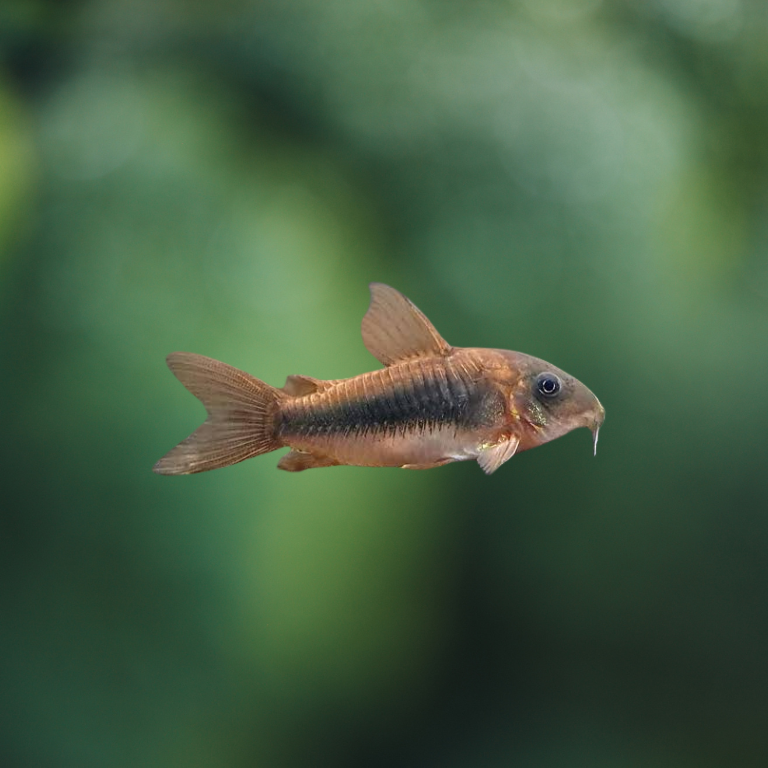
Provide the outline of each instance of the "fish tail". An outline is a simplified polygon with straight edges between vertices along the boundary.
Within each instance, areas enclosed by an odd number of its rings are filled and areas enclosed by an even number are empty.
[[[210,358],[191,353],[175,352],[167,357],[167,365],[184,386],[204,404],[208,414],[206,421],[194,432],[157,462],[153,469],[156,473],[166,475],[192,474],[224,467],[281,448],[283,444],[276,434],[281,401],[286,395],[249,374]]]

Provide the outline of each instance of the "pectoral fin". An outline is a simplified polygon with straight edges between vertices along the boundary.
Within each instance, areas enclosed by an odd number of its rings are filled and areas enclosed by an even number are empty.
[[[508,439],[487,448],[481,451],[477,458],[478,463],[485,473],[491,474],[514,455],[519,444],[519,440],[515,435]]]
[[[396,290],[382,283],[370,283],[371,302],[368,310],[362,321],[362,335],[366,348],[382,363],[388,366],[398,362],[418,357],[444,356],[451,352],[451,347],[441,336],[422,312],[407,298]]]

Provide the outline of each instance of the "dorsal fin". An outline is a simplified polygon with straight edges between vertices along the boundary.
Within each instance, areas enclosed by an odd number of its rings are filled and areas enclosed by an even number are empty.
[[[382,363],[388,366],[398,362],[417,357],[445,356],[450,353],[451,347],[440,335],[428,319],[411,301],[398,291],[382,283],[370,283],[371,302],[368,310],[362,321],[362,334],[365,347]]]
[[[286,382],[282,389],[286,393],[292,396],[298,397],[305,396],[324,389],[330,386],[330,382],[313,378],[308,376],[296,375],[288,375]]]

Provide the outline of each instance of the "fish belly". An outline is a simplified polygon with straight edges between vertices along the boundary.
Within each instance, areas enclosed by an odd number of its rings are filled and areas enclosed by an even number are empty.
[[[436,429],[429,433],[387,435],[335,437],[308,439],[293,439],[288,444],[294,449],[332,458],[339,464],[358,466],[395,466],[430,464],[448,461],[458,461],[477,458],[480,440],[473,434],[459,433],[454,429],[447,427],[443,429]]]

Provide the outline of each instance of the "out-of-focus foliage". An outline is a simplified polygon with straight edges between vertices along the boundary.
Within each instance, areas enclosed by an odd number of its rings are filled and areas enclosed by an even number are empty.
[[[768,6],[761,0],[371,0],[260,0],[189,4],[170,0],[4,1],[0,7],[0,391],[3,401],[0,632],[0,761],[3,766],[414,766],[488,767],[764,766],[768,757],[768,492],[766,468],[768,349]],[[163,355],[178,348],[215,356],[278,385],[290,372],[335,379],[373,368],[358,334],[370,280],[387,281],[410,295],[454,345],[514,348],[549,360],[582,379],[604,402],[608,415],[596,461],[582,432],[516,458],[489,479],[470,463],[422,473],[344,468],[292,475],[275,471],[276,455],[189,479],[156,477],[152,463],[197,425],[202,410],[164,368]]]

